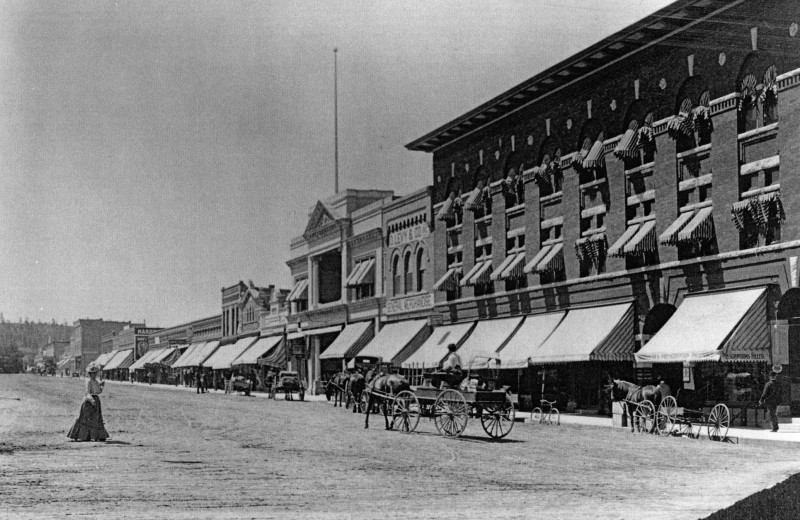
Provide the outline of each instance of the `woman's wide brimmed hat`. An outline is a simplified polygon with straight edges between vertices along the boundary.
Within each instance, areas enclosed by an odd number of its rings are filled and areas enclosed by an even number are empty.
[[[100,371],[100,370],[99,366],[92,364],[87,367],[87,373],[96,373]]]

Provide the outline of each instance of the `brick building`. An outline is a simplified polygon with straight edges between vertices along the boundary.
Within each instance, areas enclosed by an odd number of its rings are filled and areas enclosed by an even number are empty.
[[[675,388],[704,390],[708,399],[733,400],[728,382],[749,373],[756,388],[774,363],[787,366],[789,375],[798,376],[798,336],[792,322],[799,317],[797,255],[800,248],[800,181],[795,175],[800,149],[800,4],[790,1],[680,0],[565,60],[407,145],[409,149],[433,154],[435,306],[445,323],[483,326],[486,348],[495,349],[516,373],[505,377],[524,394],[550,394],[579,409],[600,405],[606,372],[648,383],[657,374]],[[796,405],[800,392],[791,393]]]
[[[94,361],[101,353],[101,338],[105,335],[115,331],[121,331],[126,325],[130,325],[130,322],[126,322],[106,321],[102,319],[79,319],[74,322],[70,340],[70,370],[82,374],[88,365]]]

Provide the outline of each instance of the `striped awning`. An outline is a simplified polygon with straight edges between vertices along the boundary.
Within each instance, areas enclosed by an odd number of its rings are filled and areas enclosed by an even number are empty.
[[[524,277],[525,275],[524,271],[525,263],[525,252],[520,252],[513,256],[513,261],[508,264],[503,270],[500,276],[501,279],[510,280]]]
[[[287,301],[291,301],[306,300],[307,298],[308,281],[307,277],[296,281],[292,289],[287,297]]]
[[[688,223],[678,234],[678,242],[690,242],[707,240],[711,240],[714,234],[713,219],[712,213],[714,207],[705,207],[696,212],[692,218]]]
[[[346,287],[356,287],[362,285],[366,285],[374,283],[374,274],[375,258],[370,258],[372,259],[362,261],[358,263],[351,274],[346,281]]]
[[[751,199],[747,199],[733,203],[731,209],[731,219],[738,231],[742,231],[746,226],[750,217],[750,209]]]
[[[530,353],[530,363],[534,365],[588,361],[633,361],[634,345],[634,307],[632,303],[624,303],[605,306],[569,310],[558,326],[539,348]]]
[[[600,259],[605,257],[607,248],[607,242],[605,232],[601,233],[597,233],[577,240],[575,244],[576,254],[580,261],[585,261],[598,262]]]
[[[668,133],[675,140],[679,135],[688,136],[693,136],[694,124],[692,107],[692,103],[690,99],[684,99],[679,110],[678,114],[669,119],[667,123]]]
[[[637,120],[631,120],[628,127],[612,153],[619,158],[630,158],[638,156],[639,144],[639,126]]]
[[[266,355],[258,359],[257,364],[263,366],[267,366],[280,369],[285,369],[287,366],[287,348],[285,342],[278,342],[272,349],[268,351]]]
[[[340,358],[352,359],[374,336],[374,323],[372,320],[347,324],[337,337],[320,355],[320,359],[342,359]]]
[[[602,138],[595,141],[585,158],[583,159],[582,166],[585,168],[598,168],[603,166],[605,162],[604,144]]]
[[[476,187],[470,194],[464,204],[464,208],[473,212],[484,209],[484,199],[488,194],[488,189],[480,187]]]
[[[694,214],[691,210],[680,214],[676,220],[660,235],[659,242],[664,245],[677,245],[678,241],[678,234],[683,228],[692,218]]]
[[[442,206],[437,214],[436,218],[437,220],[446,222],[452,220],[455,216],[455,202],[456,198],[454,194],[451,194],[444,202]]]
[[[490,279],[493,281],[500,279],[503,271],[511,262],[513,262],[516,257],[516,254],[511,254],[506,256],[506,258],[501,263],[495,271],[491,274]]]
[[[675,312],[659,331],[634,355],[639,362],[671,363],[713,361],[771,362],[771,342],[766,310],[766,291],[763,287],[747,289],[707,293],[686,296]]]
[[[524,267],[523,272],[527,274],[528,273],[533,273],[537,272],[537,267],[541,262],[549,253],[553,249],[554,245],[553,244],[549,244],[542,247],[539,251]]]
[[[612,244],[608,251],[608,256],[619,257],[624,257],[624,247],[638,231],[642,225],[637,223],[630,225],[619,239]]]
[[[554,244],[547,254],[535,268],[535,272],[555,272],[564,271],[565,267],[563,253],[563,242]]]
[[[470,271],[461,279],[460,283],[461,287],[475,285],[479,283],[486,283],[490,281],[489,277],[491,273],[486,273],[491,267],[491,259],[487,260],[478,260]],[[478,281],[479,278],[485,281]]]
[[[449,269],[433,286],[433,291],[450,291],[454,290],[458,287],[462,271],[462,267],[455,267]]]
[[[641,225],[638,231],[628,243],[624,247],[624,254],[639,254],[656,251],[657,247],[655,229],[655,220],[649,220]]]

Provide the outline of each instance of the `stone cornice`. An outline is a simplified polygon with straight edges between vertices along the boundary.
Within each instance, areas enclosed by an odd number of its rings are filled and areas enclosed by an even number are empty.
[[[779,91],[783,91],[792,88],[797,87],[800,83],[800,69],[795,69],[785,73],[778,76],[776,79]]]
[[[710,102],[711,115],[714,116],[737,108],[739,100],[741,97],[741,93],[735,92],[715,99]]]
[[[356,246],[366,242],[373,241],[377,241],[379,244],[382,243],[382,228],[375,228],[359,235],[352,237],[347,240],[347,244],[350,246]]]
[[[286,264],[290,269],[294,269],[296,267],[301,267],[302,265],[307,263],[307,255],[303,255],[303,256],[291,259],[287,261],[286,260]]]

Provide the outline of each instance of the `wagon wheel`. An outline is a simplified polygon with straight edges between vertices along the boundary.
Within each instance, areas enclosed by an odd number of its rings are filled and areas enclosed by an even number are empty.
[[[541,423],[543,418],[543,412],[541,408],[539,407],[535,407],[532,411],[530,416],[531,420],[537,423]]]
[[[713,407],[708,418],[707,429],[707,433],[710,440],[716,440],[720,441],[725,439],[730,425],[730,420],[731,416],[728,408],[725,404],[719,403]]]
[[[644,401],[639,403],[634,414],[634,421],[637,432],[644,433],[651,433],[655,426],[655,409],[652,403],[648,401]]]
[[[657,426],[659,434],[667,435],[671,434],[677,417],[677,403],[674,397],[670,396],[666,396],[662,401],[658,409]]]
[[[392,405],[392,425],[393,429],[407,433],[414,432],[418,424],[421,412],[419,401],[413,393],[407,390],[404,390],[397,394],[394,399]]]
[[[504,402],[500,403],[493,403],[484,405],[480,416],[482,426],[487,435],[495,439],[503,438],[513,429],[515,417],[515,409],[510,396],[506,393],[506,398]]]
[[[457,437],[463,432],[467,425],[470,409],[463,396],[459,391],[452,389],[446,389],[438,395],[433,408],[434,421],[438,431],[444,435],[452,437]]]
[[[361,413],[366,413],[368,404],[369,396],[368,392],[364,391],[361,395],[360,402],[361,409]]]

